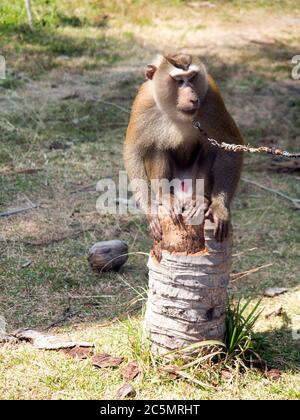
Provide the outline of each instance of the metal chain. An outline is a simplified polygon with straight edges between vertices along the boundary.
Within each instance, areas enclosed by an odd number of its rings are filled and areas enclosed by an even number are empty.
[[[200,133],[205,135],[206,139],[212,146],[217,147],[229,152],[234,152],[239,153],[237,152],[260,153],[264,153],[273,155],[282,156],[289,158],[300,158],[300,153],[293,153],[276,148],[266,147],[262,146],[258,147],[254,147],[250,145],[232,144],[221,142],[221,143],[216,140],[212,138],[209,138],[207,133],[202,128],[200,122],[194,120],[193,127],[199,130]]]

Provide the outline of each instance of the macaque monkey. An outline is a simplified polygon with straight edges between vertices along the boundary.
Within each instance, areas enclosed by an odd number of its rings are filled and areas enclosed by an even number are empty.
[[[230,218],[230,205],[238,184],[241,172],[243,158],[241,153],[228,152],[209,144],[192,125],[197,120],[208,137],[213,138],[220,142],[243,144],[243,139],[235,123],[226,108],[220,92],[214,80],[207,72],[205,66],[195,57],[181,52],[171,55],[159,56],[155,61],[147,66],[146,73],[147,80],[140,88],[133,105],[124,146],[124,162],[136,200],[149,219],[150,227],[155,239],[161,239],[161,230],[157,213],[151,207],[150,199],[151,195],[159,196],[158,181],[165,179],[170,181],[174,179],[192,179],[193,187],[196,179],[204,179],[204,207],[200,205],[195,195],[179,203],[182,214],[188,219],[200,211],[215,222],[215,236],[218,241],[223,241],[228,233]],[[169,213],[174,221],[179,220],[175,204],[170,206]],[[136,180],[147,181],[148,192],[141,188]]]

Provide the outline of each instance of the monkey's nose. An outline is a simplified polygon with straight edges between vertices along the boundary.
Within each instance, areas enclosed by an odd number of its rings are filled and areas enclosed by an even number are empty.
[[[199,104],[199,100],[197,99],[191,99],[191,101],[190,101],[194,108],[197,108]]]

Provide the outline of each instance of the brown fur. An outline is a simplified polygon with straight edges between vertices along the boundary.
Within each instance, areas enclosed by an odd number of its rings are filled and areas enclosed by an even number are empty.
[[[167,178],[169,180],[180,177],[182,170],[195,180],[197,178],[205,178],[205,195],[208,208],[208,217],[214,218],[216,223],[216,236],[218,240],[223,240],[227,235],[230,218],[230,204],[236,190],[239,181],[243,159],[241,154],[227,152],[209,145],[192,125],[194,119],[200,122],[201,126],[210,137],[224,142],[243,144],[243,139],[234,121],[227,110],[220,92],[213,78],[207,74],[204,68],[200,67],[199,74],[193,83],[194,89],[200,99],[200,106],[194,115],[182,115],[177,109],[177,97],[179,89],[173,85],[168,73],[172,67],[170,59],[162,58],[152,80],[146,81],[141,87],[134,102],[132,109],[124,146],[124,163],[130,179],[142,179],[146,180]],[[149,202],[138,188],[135,189],[136,198],[143,210],[147,212],[149,206]],[[182,66],[195,61],[192,56],[189,60],[180,56],[176,58],[176,66]]]
[[[192,57],[189,55],[180,53],[176,54],[169,54],[164,56],[167,61],[177,68],[184,69],[182,70],[187,70],[190,65],[192,62]]]

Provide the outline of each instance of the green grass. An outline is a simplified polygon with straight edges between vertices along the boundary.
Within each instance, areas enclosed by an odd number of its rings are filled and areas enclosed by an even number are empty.
[[[300,3],[295,1],[215,2],[216,8],[193,8],[183,1],[125,2],[105,1],[33,1],[34,31],[28,28],[22,1],[2,1],[0,8],[0,53],[6,57],[7,78],[0,81],[0,212],[39,202],[40,208],[20,215],[0,219],[0,314],[6,317],[8,332],[20,327],[43,328],[57,322],[52,332],[95,342],[97,351],[123,355],[126,361],[139,360],[145,374],[133,381],[139,398],[227,399],[234,398],[299,399],[300,380],[299,369],[300,343],[292,337],[295,319],[299,312],[300,214],[285,200],[242,181],[233,211],[235,243],[230,294],[233,303],[261,300],[264,311],[254,326],[255,338],[261,356],[271,368],[281,369],[281,377],[276,383],[259,371],[251,369],[239,372],[228,366],[232,380],[227,380],[218,369],[187,370],[189,375],[205,383],[214,383],[213,388],[203,387],[189,379],[178,377],[174,379],[160,369],[162,361],[154,362],[141,340],[142,305],[147,285],[146,256],[135,252],[149,252],[151,245],[146,220],[139,216],[103,216],[96,212],[97,193],[91,189],[101,177],[117,179],[118,171],[123,168],[121,151],[131,105],[139,84],[143,81],[143,68],[160,49],[176,44],[180,47],[189,46],[201,55],[220,85],[227,104],[249,143],[278,146],[290,150],[299,150],[299,86],[290,76],[292,56],[299,53],[299,32],[294,20]],[[18,399],[65,398],[113,398],[122,381],[118,369],[95,370],[89,360],[77,362],[58,352],[37,351],[28,344],[20,344],[14,347],[0,347],[0,398]],[[119,238],[127,242],[132,254],[120,273],[106,273],[98,276],[91,272],[86,261],[87,251],[97,240]],[[299,174],[278,174],[268,170],[270,157],[246,156],[243,176],[294,197],[300,197]],[[288,287],[288,293],[272,299],[262,297],[264,289],[271,286]],[[266,319],[263,315],[280,303],[284,314]],[[16,172],[28,166],[43,169],[30,174]],[[273,265],[243,276],[244,272],[267,264]],[[233,16],[230,25],[226,20],[228,15]]]

